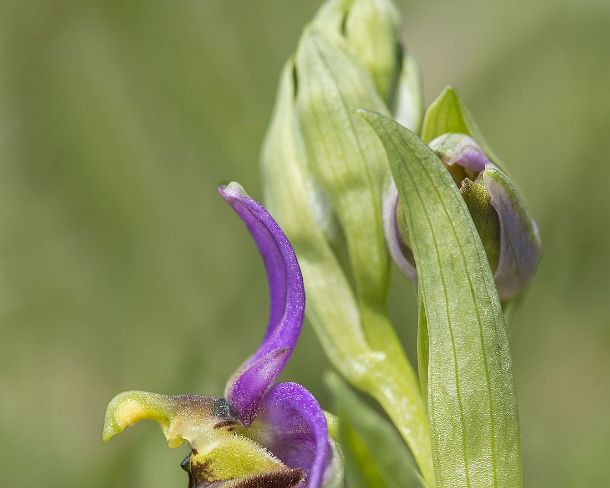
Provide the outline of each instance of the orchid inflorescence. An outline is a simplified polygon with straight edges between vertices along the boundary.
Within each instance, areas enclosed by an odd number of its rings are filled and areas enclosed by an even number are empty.
[[[320,487],[363,487],[516,488],[522,485],[519,421],[508,334],[542,254],[538,229],[505,166],[491,150],[456,91],[448,87],[425,111],[417,63],[399,41],[400,18],[391,0],[327,0],[304,31],[295,54],[287,62],[282,73],[273,118],[263,147],[261,163],[267,209],[235,182],[219,188],[220,195],[244,221],[261,254],[267,274],[270,300],[268,327],[260,347],[228,381],[224,396],[164,395],[131,390],[117,395],[107,407],[103,435],[105,442],[142,418],[158,421],[171,448],[188,440],[193,451],[183,462],[191,488]],[[307,388],[295,383],[276,383],[297,344],[304,319],[307,294],[307,315],[336,371],[326,377],[336,415],[325,412]],[[416,285],[418,301],[417,374],[408,359],[387,311],[391,261]],[[352,390],[343,380],[378,402],[379,411]]]

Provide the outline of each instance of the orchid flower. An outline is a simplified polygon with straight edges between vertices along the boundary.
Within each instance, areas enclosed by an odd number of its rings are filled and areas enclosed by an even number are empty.
[[[266,334],[258,350],[242,364],[227,384],[224,397],[189,395],[172,396],[136,391],[122,392],[111,401],[106,411],[103,438],[105,442],[137,421],[149,419],[159,422],[170,447],[177,447],[186,439],[193,450],[181,465],[189,473],[189,488],[201,488],[209,486],[228,488],[252,488],[266,486],[316,488],[330,485],[337,477],[338,454],[333,454],[324,412],[312,394],[301,385],[294,383],[275,383],[295,348],[304,320],[305,297],[301,271],[291,244],[276,222],[262,205],[248,196],[238,183],[219,187],[219,193],[246,224],[261,254],[266,270],[270,296],[270,312]]]

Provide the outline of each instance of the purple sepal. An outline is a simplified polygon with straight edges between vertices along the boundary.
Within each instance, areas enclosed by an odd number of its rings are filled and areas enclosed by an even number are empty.
[[[329,444],[327,422],[323,411],[315,398],[309,391],[299,384],[289,382],[275,385],[266,393],[257,416],[257,422],[261,423],[261,428],[257,429],[256,440],[259,442],[291,468],[301,468],[308,474],[303,487],[310,488],[318,488],[322,486],[326,469],[330,461],[331,453]]]
[[[386,242],[390,255],[395,263],[408,279],[416,282],[417,272],[415,267],[409,260],[407,256],[409,252],[401,238],[398,228],[397,214],[398,198],[398,192],[394,181],[390,179],[385,186],[383,196],[383,215],[384,231]]]
[[[487,165],[491,163],[480,146],[470,137],[464,134],[450,133],[442,135],[431,141],[429,145],[439,156],[446,166],[458,165],[477,173],[483,171]]]
[[[265,393],[274,383],[285,366],[295,347],[303,324],[305,304],[305,295],[302,277],[295,253],[288,239],[275,221],[262,205],[248,196],[239,184],[232,183],[226,186],[219,187],[219,194],[227,201],[246,224],[250,233],[255,241],[264,263],[267,275],[270,299],[270,311],[266,334],[259,348],[238,370],[227,384],[225,395],[235,416],[246,426],[251,423]]]
[[[524,201],[511,181],[503,172],[493,165],[488,165],[480,177],[490,196],[491,203],[498,215],[500,224],[500,249],[498,265],[494,277],[501,300],[507,300],[516,296],[524,289],[535,273],[542,254],[542,246],[537,225],[524,205]]]
[[[284,368],[290,353],[287,348],[274,350],[254,362],[246,362],[228,382],[225,397],[233,412],[245,426],[249,426],[255,417],[262,398]]]

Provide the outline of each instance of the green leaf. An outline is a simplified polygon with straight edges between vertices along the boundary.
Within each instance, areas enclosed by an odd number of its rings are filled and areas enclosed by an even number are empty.
[[[374,487],[385,488],[423,488],[427,486],[420,474],[410,452],[393,426],[378,413],[365,403],[335,374],[329,374],[326,378],[326,382],[331,392],[336,411],[339,418],[339,435],[345,460],[347,480],[351,488],[369,488]]]
[[[421,128],[424,114],[424,104],[421,74],[419,67],[413,55],[406,51],[403,56],[402,67],[398,84],[394,109],[393,114],[397,121],[414,132],[419,133]]]
[[[377,330],[386,334],[372,334],[379,339],[375,345],[369,343],[364,331],[360,308],[352,288],[327,239],[329,226],[328,207],[324,205],[324,194],[313,177],[310,163],[305,152],[301,134],[297,127],[295,100],[298,85],[302,87],[302,80],[296,80],[293,61],[289,60],[282,75],[272,122],[264,146],[262,156],[262,170],[266,204],[293,244],[303,273],[307,296],[307,317],[314,327],[327,355],[338,370],[355,386],[371,394],[384,408],[408,443],[427,480],[433,479],[432,457],[425,405],[421,396],[418,381],[386,317],[382,313],[377,316]],[[369,135],[383,153],[383,149],[373,134]],[[356,119],[366,131],[370,130],[362,120]]]
[[[467,208],[451,177],[433,151],[414,134],[387,117],[369,111],[359,111],[383,141],[405,213],[418,270],[418,288],[426,313],[429,351],[428,364],[428,410],[437,485],[442,488],[516,488],[521,486],[521,462],[518,411],[509,347],[501,306],[483,247]]]

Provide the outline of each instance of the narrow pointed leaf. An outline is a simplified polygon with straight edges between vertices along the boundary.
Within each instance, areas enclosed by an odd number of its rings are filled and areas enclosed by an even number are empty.
[[[421,74],[419,67],[413,55],[407,52],[403,56],[402,67],[397,89],[395,107],[393,112],[396,120],[404,126],[416,133],[419,133],[422,125],[424,110],[423,92]]]
[[[353,0],[345,22],[345,35],[346,41],[350,48],[362,65],[370,75],[378,92],[384,101],[390,102],[394,94],[400,67],[401,48],[397,38],[400,24],[400,15],[392,0]]]
[[[418,269],[418,291],[422,298],[426,313],[429,351],[428,372],[428,408],[437,486],[441,488],[516,488],[521,486],[521,467],[518,413],[510,353],[501,306],[483,247],[467,208],[448,172],[431,149],[414,134],[387,117],[369,111],[360,111],[384,143],[405,213],[406,223],[411,233],[414,254]]]

